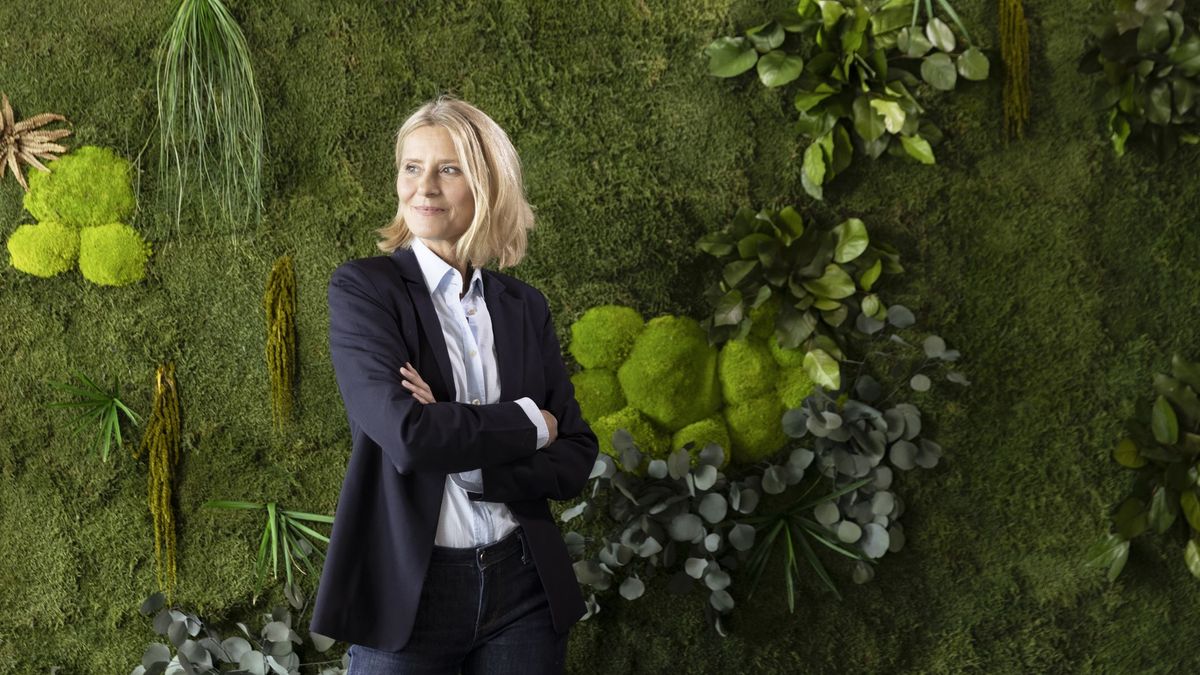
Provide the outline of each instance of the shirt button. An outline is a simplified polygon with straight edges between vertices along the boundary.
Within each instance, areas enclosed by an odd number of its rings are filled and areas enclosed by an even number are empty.
[[[471,401],[471,403],[475,405],[479,405],[480,403],[480,399],[476,398]]]
[[[476,311],[474,308],[472,308],[467,310],[467,316],[471,316],[475,315]]]
[[[476,357],[477,353],[477,351],[475,350],[471,350],[468,354],[472,357]]]

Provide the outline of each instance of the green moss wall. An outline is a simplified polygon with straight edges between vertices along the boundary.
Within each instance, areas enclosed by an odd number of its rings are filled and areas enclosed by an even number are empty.
[[[937,470],[902,476],[908,546],[884,559],[874,583],[856,587],[841,573],[842,603],[806,584],[795,614],[789,614],[776,577],[738,608],[727,640],[706,633],[700,596],[670,597],[655,584],[641,601],[604,600],[602,613],[572,632],[571,672],[1187,672],[1200,668],[1193,632],[1200,586],[1183,567],[1181,544],[1140,539],[1118,584],[1080,567],[1085,548],[1107,527],[1106,509],[1123,495],[1130,478],[1106,457],[1172,351],[1200,358],[1199,152],[1187,148],[1167,166],[1139,154],[1115,159],[1087,102],[1088,81],[1074,71],[1091,20],[1109,4],[1098,0],[1028,0],[1034,93],[1029,138],[1006,144],[1001,137],[1000,80],[964,86],[928,107],[948,135],[932,168],[899,161],[860,162],[827,190],[827,204],[811,206],[799,185],[799,147],[786,131],[789,102],[751,81],[709,79],[700,50],[712,39],[764,19],[758,2],[617,0],[434,3],[303,0],[230,2],[250,44],[264,104],[268,145],[266,218],[232,234],[209,234],[194,211],[175,229],[155,181],[156,134],[153,53],[175,7],[174,0],[0,2],[0,85],[23,116],[54,110],[74,124],[70,145],[101,144],[139,161],[139,208],[131,223],[155,245],[146,282],[120,289],[95,287],[72,272],[48,281],[0,268],[0,673],[128,673],[154,635],[136,607],[154,587],[153,542],[144,470],[125,449],[102,464],[65,431],[69,414],[45,408],[72,368],[122,384],[134,409],[149,413],[155,365],[175,359],[184,415],[185,457],[178,472],[179,602],[225,630],[284,600],[279,588],[252,606],[253,558],[261,523],[247,514],[202,510],[205,499],[274,500],[305,511],[332,513],[351,446],[327,352],[325,282],[341,260],[374,254],[372,232],[395,212],[391,150],[394,131],[412,108],[444,89],[489,110],[518,145],[541,222],[527,260],[513,272],[546,291],[564,342],[570,322],[594,304],[626,303],[649,317],[669,312],[699,316],[707,268],[692,242],[724,224],[738,206],[795,203],[822,217],[861,216],[873,234],[897,243],[910,273],[885,291],[961,351],[972,388],[915,395],[948,455]],[[299,421],[283,435],[271,435],[261,294],[274,257],[294,253],[299,285]],[[960,0],[954,4],[985,48],[997,46],[995,2]],[[15,180],[0,182],[0,235],[30,221]]]

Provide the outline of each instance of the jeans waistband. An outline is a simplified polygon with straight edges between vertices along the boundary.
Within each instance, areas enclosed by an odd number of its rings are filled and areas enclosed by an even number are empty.
[[[519,527],[498,541],[478,547],[456,548],[452,547],[434,546],[432,552],[431,563],[436,564],[463,565],[476,565],[482,569],[509,557],[515,553],[521,553],[523,560],[528,560],[528,551],[523,531]]]

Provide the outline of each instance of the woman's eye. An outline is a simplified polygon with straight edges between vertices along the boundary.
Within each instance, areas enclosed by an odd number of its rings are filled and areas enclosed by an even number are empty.
[[[420,169],[414,164],[409,164],[404,167],[405,172],[410,174],[417,173]]]
[[[443,172],[447,172],[451,174],[457,174],[461,173],[460,169],[456,167],[452,166],[447,166],[442,168]]]

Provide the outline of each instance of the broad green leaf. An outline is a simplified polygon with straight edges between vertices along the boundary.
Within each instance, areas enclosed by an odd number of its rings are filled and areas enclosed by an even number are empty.
[[[864,94],[856,97],[852,105],[852,114],[854,127],[857,134],[868,144],[877,140],[886,130],[883,118],[872,108],[870,99]]]
[[[1171,95],[1169,84],[1164,81],[1160,81],[1150,88],[1146,98],[1145,112],[1147,121],[1160,125],[1170,124],[1172,108]]]
[[[818,0],[817,4],[821,10],[822,20],[824,28],[828,30],[834,28],[845,12],[845,8],[838,0]]]
[[[1134,469],[1141,468],[1147,464],[1147,460],[1143,457],[1139,453],[1136,445],[1132,439],[1126,438],[1119,442],[1113,452],[1113,459],[1123,466]]]
[[[807,112],[820,103],[837,92],[833,87],[824,83],[820,83],[811,91],[802,91],[796,94],[794,101],[794,107],[800,112]]]
[[[1139,30],[1137,38],[1137,45],[1138,51],[1144,54],[1151,52],[1157,52],[1165,48],[1171,42],[1171,34],[1169,22],[1165,16],[1160,14],[1147,17]]]
[[[736,37],[723,37],[715,40],[706,47],[705,53],[709,58],[708,66],[710,74],[720,77],[732,77],[742,74],[754,66],[758,58],[758,54],[754,49],[744,38]]]
[[[742,294],[737,289],[733,289],[720,298],[717,303],[714,312],[714,325],[718,326],[735,325],[740,323],[744,315],[743,302]]]
[[[876,98],[870,101],[870,107],[883,119],[885,127],[889,133],[898,134],[903,127],[906,117],[905,111],[898,102],[885,99]]]
[[[1164,486],[1159,486],[1154,491],[1151,501],[1149,518],[1151,527],[1159,534],[1166,532],[1174,522],[1178,512],[1177,499],[1171,491]]]
[[[901,31],[897,41],[897,46],[908,58],[919,58],[925,55],[932,49],[933,45],[924,35],[919,32],[910,32],[910,28],[906,28]]]
[[[874,316],[878,311],[880,307],[880,303],[877,295],[873,294],[869,294],[862,299],[861,304],[861,311],[868,316]]]
[[[746,31],[746,35],[758,51],[765,53],[778,48],[782,45],[785,36],[784,31],[784,27],[774,20]]]
[[[859,280],[859,285],[865,292],[869,292],[874,284],[880,276],[882,271],[882,259],[876,259],[875,263],[870,267],[864,271]]]
[[[1151,420],[1151,427],[1155,441],[1168,446],[1174,446],[1178,441],[1178,423],[1175,411],[1167,399],[1159,394],[1152,411]]]
[[[835,248],[834,260],[839,263],[845,263],[854,260],[865,251],[869,243],[867,231],[863,222],[856,218],[851,218],[844,221],[834,228],[833,232],[837,239],[837,244]]]
[[[798,238],[803,235],[804,231],[803,221],[801,215],[791,206],[786,206],[779,213],[779,217],[788,226],[788,231],[794,238]]]
[[[745,260],[754,260],[758,258],[758,252],[760,244],[766,243],[770,243],[775,240],[770,236],[762,233],[757,232],[748,235],[739,240],[737,246],[738,253],[741,258]]]
[[[1109,128],[1110,126],[1110,138],[1116,155],[1120,157],[1124,155],[1126,142],[1131,132],[1131,128],[1126,118],[1114,109],[1110,115]]]
[[[806,372],[813,382],[831,391],[840,389],[840,370],[838,362],[829,354],[820,348],[806,352],[803,364]]]
[[[803,60],[798,56],[788,54],[780,50],[776,49],[760,57],[757,63],[757,72],[760,80],[765,86],[772,88],[784,85],[796,79],[803,71]]]
[[[950,27],[937,17],[933,17],[926,26],[925,31],[925,35],[930,42],[941,51],[946,52],[954,52],[956,45],[956,41],[953,32]]]
[[[802,284],[806,290],[819,298],[834,299],[842,299],[853,295],[855,291],[855,285],[853,280],[839,264],[831,263],[826,266],[823,276],[816,279],[807,280]]]
[[[839,124],[834,129],[830,137],[831,143],[826,145],[829,161],[826,182],[849,167],[853,159],[854,148],[845,125]]]
[[[1085,565],[1096,568],[1107,569],[1107,577],[1110,582],[1114,581],[1123,568],[1128,555],[1129,541],[1114,533],[1109,533],[1090,548],[1087,554]]]
[[[812,142],[805,151],[802,169],[802,176],[807,183],[819,187],[824,183],[826,168],[824,151],[819,142]]]
[[[1194,536],[1188,542],[1185,548],[1184,555],[1185,563],[1188,569],[1195,577],[1200,578],[1200,542]]]
[[[919,136],[899,136],[903,148],[907,154],[920,162],[924,164],[934,164],[935,160],[932,149],[927,141]]]
[[[1184,492],[1180,496],[1180,505],[1187,521],[1193,530],[1200,532],[1200,501],[1197,497],[1195,490],[1189,490]]]
[[[742,280],[756,268],[758,264],[758,260],[735,260],[726,264],[723,269],[723,278],[728,287],[734,288],[741,284]]]
[[[1118,534],[1127,539],[1132,539],[1140,535],[1148,528],[1148,512],[1145,504],[1139,499],[1130,496],[1119,506],[1114,518],[1114,524]]]
[[[957,79],[957,70],[949,55],[939,52],[925,57],[922,61],[920,70],[923,79],[936,89],[947,91],[954,89]]]
[[[990,69],[990,64],[984,52],[973,46],[965,50],[957,59],[957,67],[959,74],[968,80],[978,81],[987,79]]]

